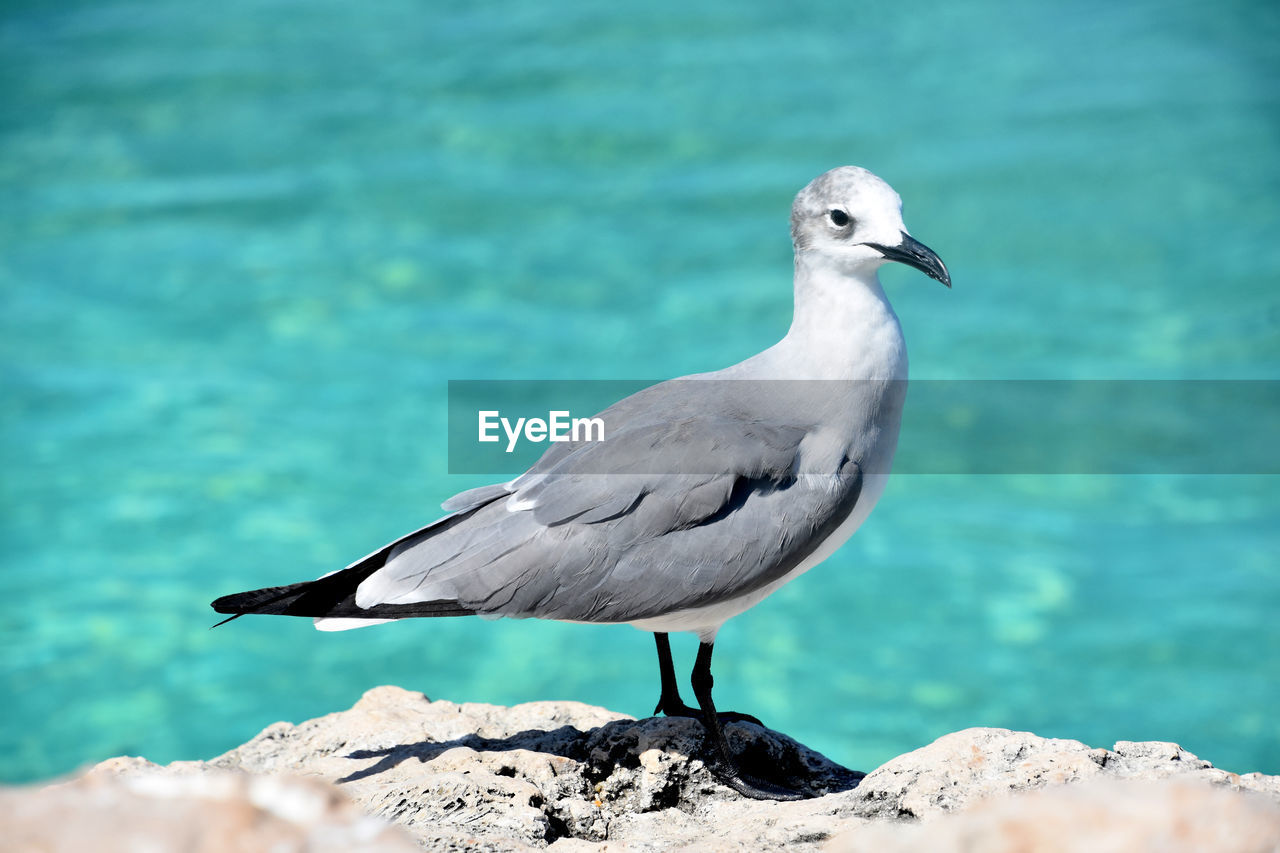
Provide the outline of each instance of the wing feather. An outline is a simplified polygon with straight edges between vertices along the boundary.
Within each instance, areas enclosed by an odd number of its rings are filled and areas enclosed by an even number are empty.
[[[664,386],[647,389],[601,413],[620,425],[605,441],[555,445],[525,474],[509,484],[480,487],[451,498],[444,506],[472,512],[465,522],[407,539],[391,551],[385,565],[361,584],[355,599],[361,607],[448,599],[483,614],[609,622],[649,618],[752,592],[789,573],[849,515],[861,492],[862,472],[855,462],[839,457],[828,471],[800,473],[802,448],[813,427],[792,419],[772,421],[735,416],[733,406],[717,405],[715,416],[698,413],[697,383],[684,383],[657,405],[652,396]]]

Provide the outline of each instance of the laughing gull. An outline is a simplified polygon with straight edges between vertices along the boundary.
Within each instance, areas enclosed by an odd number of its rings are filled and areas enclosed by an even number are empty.
[[[950,287],[950,276],[938,255],[906,233],[899,195],[866,169],[846,165],[817,177],[796,196],[790,217],[794,254],[794,319],[784,339],[749,359],[720,371],[664,382],[627,397],[600,414],[611,431],[604,440],[554,444],[527,472],[511,481],[461,492],[443,504],[446,516],[321,579],[224,596],[211,604],[218,613],[313,616],[319,629],[338,630],[402,618],[474,615],[630,625],[655,633],[662,686],[655,713],[700,718],[717,750],[711,766],[721,780],[747,797],[794,800],[798,795],[742,773],[725,740],[722,721],[755,718],[717,712],[711,696],[713,646],[720,625],[831,555],[866,519],[885,486],[896,445],[906,388],[907,353],[899,322],[876,275],[885,261],[901,261]],[[667,633],[692,631],[701,640],[690,681],[700,709],[689,708],[679,695]]]

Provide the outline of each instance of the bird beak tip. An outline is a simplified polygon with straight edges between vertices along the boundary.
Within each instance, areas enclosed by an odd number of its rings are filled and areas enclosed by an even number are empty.
[[[901,242],[895,246],[887,246],[871,243],[865,244],[882,253],[887,260],[903,263],[920,271],[950,288],[952,287],[950,274],[940,257],[932,250],[903,231]]]

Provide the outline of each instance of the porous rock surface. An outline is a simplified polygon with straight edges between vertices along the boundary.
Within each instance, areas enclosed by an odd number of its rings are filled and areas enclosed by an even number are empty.
[[[841,767],[779,733],[744,722],[726,725],[726,733],[746,772],[811,795],[810,799],[786,803],[748,801],[716,780],[706,764],[709,745],[695,719],[636,719],[572,702],[540,702],[507,707],[437,701],[390,686],[368,692],[352,709],[297,724],[275,723],[246,744],[208,762],[177,762],[162,768],[139,759],[112,759],[77,780],[41,790],[0,792],[0,832],[9,832],[10,806],[59,792],[66,799],[118,788],[121,798],[164,795],[193,814],[212,806],[192,793],[206,782],[231,792],[212,805],[222,809],[238,796],[249,803],[237,826],[293,820],[294,835],[278,826],[278,843],[204,849],[323,850],[315,838],[342,836],[345,849],[400,850],[408,838],[425,849],[493,851],[810,850],[1075,850],[1280,850],[1280,777],[1228,773],[1171,744],[1122,742],[1109,750],[1002,729],[970,729],[945,736],[866,775]],[[264,781],[331,793],[326,809],[283,811],[251,787]],[[49,843],[32,849],[78,849],[57,843],[55,824]],[[1096,833],[1086,848],[1064,844]],[[19,816],[18,837],[35,837]],[[379,816],[386,824],[359,823],[363,815]]]

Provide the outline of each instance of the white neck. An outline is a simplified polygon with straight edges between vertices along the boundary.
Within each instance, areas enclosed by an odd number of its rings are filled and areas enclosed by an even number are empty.
[[[757,357],[763,361],[755,367],[780,374],[777,378],[906,380],[907,376],[907,357],[905,343],[898,319],[886,297],[874,269],[853,275],[826,262],[822,256],[803,252],[797,255],[795,270],[795,307],[792,325],[783,340]]]

